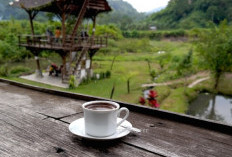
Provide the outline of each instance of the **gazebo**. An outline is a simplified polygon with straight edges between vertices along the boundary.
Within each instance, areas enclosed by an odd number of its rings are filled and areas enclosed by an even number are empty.
[[[31,26],[31,35],[19,35],[19,46],[25,47],[32,52],[35,56],[37,67],[36,72],[38,76],[42,76],[42,71],[41,73],[39,58],[38,56],[41,51],[46,50],[50,50],[55,52],[59,54],[62,58],[63,65],[62,72],[62,82],[67,83],[71,75],[74,75],[79,82],[84,78],[92,75],[92,58],[97,51],[101,48],[107,46],[107,36],[97,37],[95,35],[96,22],[96,18],[99,13],[108,12],[112,10],[106,0],[16,0],[10,3],[10,5],[22,8],[28,13]],[[44,35],[38,35],[34,33],[33,21],[35,17],[39,11],[53,13],[58,16],[61,21],[61,34],[60,43],[52,39],[48,39],[48,36]],[[91,36],[81,36],[77,31],[80,27],[84,18],[92,19],[93,24],[93,28]],[[75,23],[72,29],[71,33],[67,33],[66,29],[67,25],[66,20],[71,16],[75,16]]]

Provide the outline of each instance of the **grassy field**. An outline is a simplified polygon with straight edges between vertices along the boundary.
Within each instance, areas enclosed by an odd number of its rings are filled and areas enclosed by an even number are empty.
[[[145,83],[151,83],[152,81],[150,74],[150,70],[154,70],[159,71],[160,67],[159,62],[158,64],[157,58],[161,56],[156,52],[160,51],[164,51],[167,53],[171,53],[175,54],[179,56],[186,54],[191,47],[191,44],[187,43],[179,42],[157,41],[151,41],[152,48],[157,50],[155,52],[151,52],[141,53],[143,52],[135,53],[129,53],[115,54],[111,53],[109,54],[105,54],[101,53],[96,55],[93,59],[93,66],[96,72],[105,72],[106,70],[110,70],[113,58],[116,56],[116,59],[114,63],[113,67],[111,71],[112,77],[108,79],[94,81],[86,85],[82,85],[75,89],[70,91],[86,94],[108,98],[110,98],[111,91],[114,84],[115,84],[115,90],[114,94],[113,99],[127,102],[132,103],[138,103],[139,97],[144,95],[143,94],[144,89],[140,86]],[[130,82],[131,93],[127,93],[127,82],[126,82],[129,77],[131,77]],[[160,97],[167,94],[169,90],[164,90],[164,92],[161,87],[160,91]],[[151,61],[150,62],[150,69],[147,60]],[[179,49],[178,51],[178,47],[182,47]]]
[[[137,103],[140,95],[142,95],[142,89],[141,84],[145,82],[150,82],[150,79],[147,62],[143,61],[115,61],[113,68],[111,71],[112,75],[111,78],[100,80],[92,81],[91,83],[84,85],[82,85],[75,89],[70,91],[80,93],[109,98],[110,98],[111,91],[114,84],[115,84],[115,91],[112,99],[124,101],[132,103]],[[97,72],[103,72],[110,69],[111,65],[111,61],[94,61],[93,66],[94,64],[95,70]],[[130,92],[128,95],[127,88],[127,79],[131,76],[132,76],[130,80]]]
[[[110,98],[111,92],[114,85],[115,85],[115,89],[113,97],[114,100],[118,100],[135,104],[138,104],[139,97],[143,96],[143,92],[144,88],[141,87],[142,84],[147,83],[153,83],[150,74],[150,70],[160,71],[160,67],[159,63],[156,59],[163,55],[158,53],[160,51],[164,51],[175,56],[179,56],[183,55],[187,53],[191,47],[191,44],[187,43],[179,42],[157,41],[150,41],[150,45],[152,46],[153,52],[121,53],[98,53],[94,56],[93,61],[93,67],[95,72],[105,72],[110,69],[111,73],[111,78],[93,81],[87,84],[83,84],[78,87],[74,89],[64,89],[67,91],[102,97],[106,98]],[[158,91],[159,95],[158,99],[160,103],[165,99],[171,93],[172,89],[168,87],[160,87],[154,90]],[[33,59],[32,59],[21,62],[10,64],[8,66],[10,70],[16,67],[20,66],[31,67],[31,69],[35,69],[35,63]],[[44,71],[51,62],[60,63],[59,57],[53,55],[49,58],[45,58],[41,59],[41,65]],[[49,88],[53,88],[52,86],[44,85],[30,81],[28,81],[15,77],[11,77],[11,79],[22,82],[32,84]],[[128,93],[127,88],[127,81],[130,77],[130,93]],[[116,55],[116,58],[113,66],[111,71],[112,60]],[[166,75],[169,73],[167,71]]]
[[[172,76],[176,74],[175,65],[180,61],[182,56],[187,54],[192,47],[191,43],[184,42],[154,41],[150,41],[154,52],[122,53],[97,53],[93,59],[93,64],[94,72],[98,73],[102,72],[111,71],[111,77],[106,79],[92,81],[87,84],[82,84],[78,87],[74,89],[64,89],[25,80],[16,77],[17,75],[11,75],[8,79],[43,87],[50,88],[72,92],[96,96],[106,98],[110,98],[111,92],[114,85],[115,89],[113,99],[130,103],[137,104],[141,95],[142,97],[144,88],[140,87],[143,83],[152,83],[153,81],[150,75],[150,71],[154,70],[158,73],[162,71],[159,75],[157,82],[162,82],[176,78]],[[213,79],[200,84],[192,89],[184,88],[182,83],[176,85],[156,87],[155,89],[158,93],[158,101],[161,105],[161,109],[167,110],[180,113],[185,113],[191,100],[196,97],[198,92],[204,90],[210,91],[212,89]],[[31,72],[36,66],[34,59],[30,59],[23,62],[12,63],[8,64],[10,71],[16,67],[22,66],[27,67],[31,67]],[[54,62],[60,65],[60,58],[55,55],[49,56],[51,57],[41,59],[41,65],[44,71],[51,62]],[[159,60],[164,56],[164,67],[161,69]],[[127,90],[127,81],[130,77],[130,94]],[[193,65],[192,72],[196,71],[201,69]],[[116,58],[113,66],[111,70],[112,60],[116,55]],[[224,88],[225,83],[220,83],[219,88]],[[165,51],[165,54],[159,54],[158,51]],[[193,54],[193,60],[197,60],[195,54]],[[194,61],[192,64],[196,64]],[[221,78],[222,82],[223,82],[223,78]]]

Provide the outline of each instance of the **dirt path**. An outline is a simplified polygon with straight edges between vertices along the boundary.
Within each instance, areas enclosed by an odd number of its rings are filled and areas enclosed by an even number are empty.
[[[188,84],[188,88],[192,88],[199,83],[204,81],[210,79],[210,77],[204,77],[206,78],[202,78],[195,81],[189,85]]]
[[[202,71],[204,72],[200,72],[194,75],[192,75],[186,78],[189,81],[193,81],[193,82],[187,87],[191,88],[197,84],[208,79],[209,79],[209,75],[210,73],[206,71]],[[180,78],[180,79],[169,81],[162,83],[157,83],[147,84],[143,84],[142,87],[149,87],[160,86],[164,86],[171,85],[183,82],[184,80],[185,82],[185,78]],[[190,86],[191,84],[191,87],[189,87]],[[201,79],[198,79],[199,78]]]

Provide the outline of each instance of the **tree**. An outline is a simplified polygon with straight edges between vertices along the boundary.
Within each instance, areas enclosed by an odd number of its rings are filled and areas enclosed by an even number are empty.
[[[160,29],[186,28],[188,29],[198,27],[206,27],[206,22],[211,21],[218,25],[219,23],[225,19],[231,22],[231,13],[232,1],[230,0],[171,0],[166,8],[158,12],[154,13],[149,17],[147,19],[147,23],[150,25],[155,25]]]
[[[131,72],[125,73],[124,78],[126,80],[127,84],[127,91],[129,95],[130,92],[130,80],[135,76],[139,74],[137,72],[133,72],[129,71]]]
[[[222,72],[231,71],[232,65],[232,29],[228,26],[226,21],[223,21],[219,26],[219,27],[214,26],[208,31],[204,31],[198,32],[199,34],[197,42],[197,48],[198,52],[207,68],[212,71],[215,76],[215,81],[216,79],[215,85],[215,89],[217,89],[219,78]]]
[[[184,56],[180,63],[179,64],[177,68],[178,72],[179,75],[183,75],[181,74],[188,72],[192,65],[192,50],[189,50],[188,54]]]
[[[185,79],[184,84],[184,88],[185,86],[184,91],[184,92],[186,91],[187,81],[187,76],[189,73],[190,69],[192,66],[192,49],[190,49],[187,55],[185,55],[179,64],[177,68],[177,70],[179,75],[184,75],[184,81]]]
[[[127,87],[127,92],[129,95],[130,91],[130,83],[131,79],[137,75],[138,75],[138,72],[136,71],[127,71],[127,69],[123,68],[119,68],[122,73],[122,77],[121,75],[120,80],[124,82],[125,80]]]

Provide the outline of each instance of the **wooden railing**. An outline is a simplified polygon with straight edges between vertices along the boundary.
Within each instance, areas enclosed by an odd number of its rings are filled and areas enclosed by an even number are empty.
[[[56,48],[65,49],[74,49],[81,48],[85,46],[88,46],[93,48],[97,48],[106,47],[107,45],[108,37],[106,36],[85,37],[77,37],[73,39],[70,37],[66,37],[64,41],[66,42],[62,43],[62,38],[56,38],[53,36],[37,35],[31,36],[33,35],[19,35],[18,38],[19,44],[20,46],[31,47],[43,48],[58,49]]]

